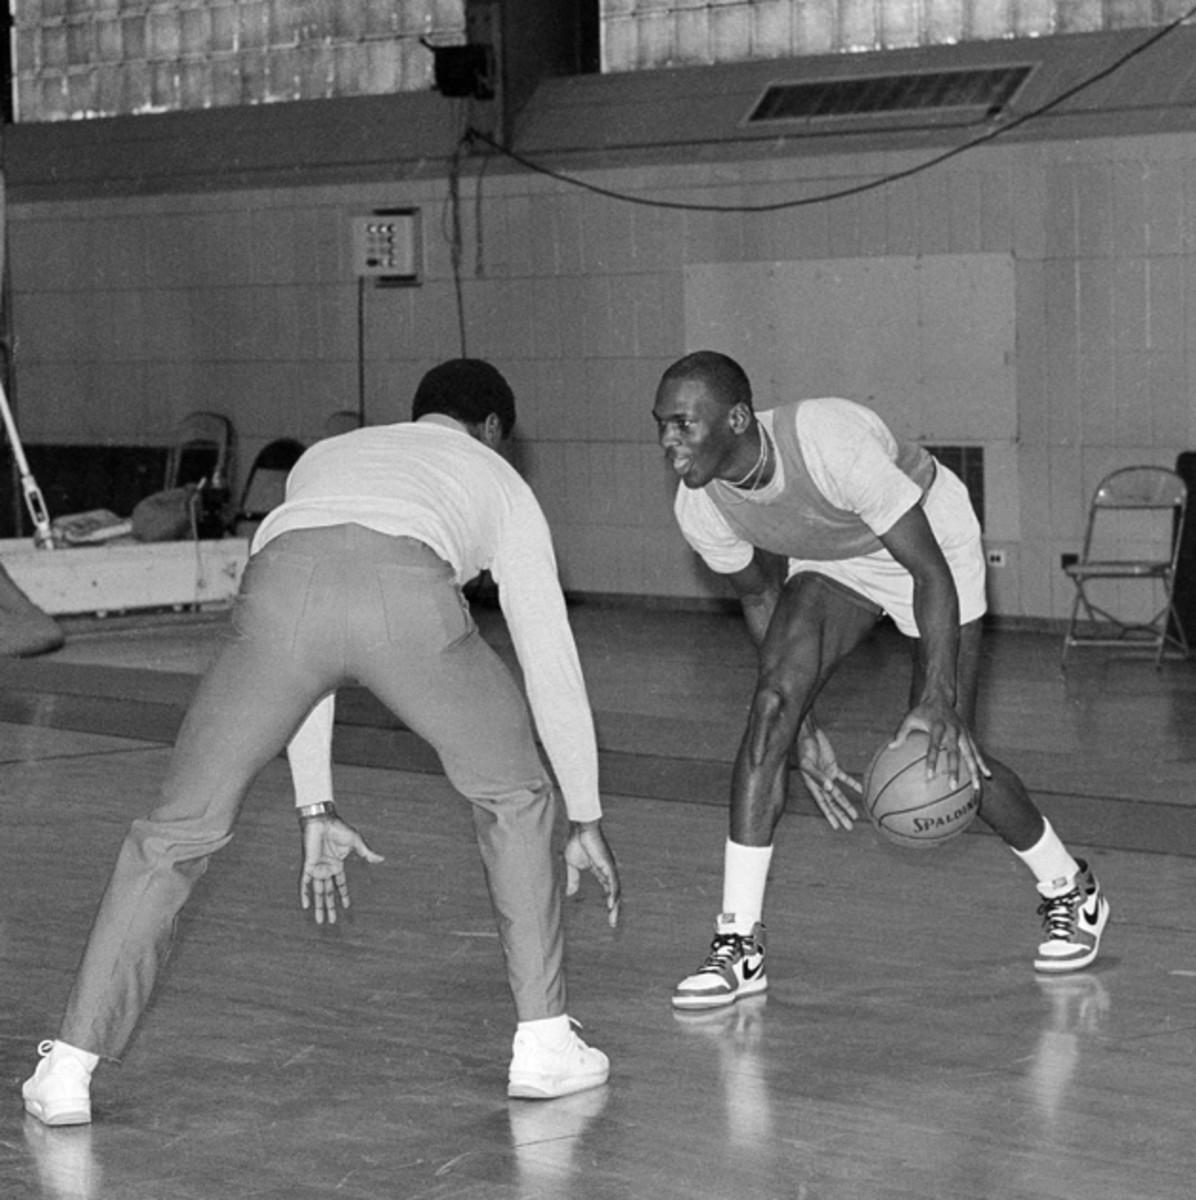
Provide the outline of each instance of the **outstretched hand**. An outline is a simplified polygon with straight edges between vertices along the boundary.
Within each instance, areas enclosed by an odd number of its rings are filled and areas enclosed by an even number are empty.
[[[850,788],[862,795],[862,786],[859,780],[840,768],[831,742],[821,729],[808,722],[799,732],[796,742],[797,764],[805,786],[832,828],[850,831],[855,821],[859,819],[859,812],[843,787]]]
[[[621,904],[621,886],[617,866],[599,821],[573,823],[564,850],[566,870],[566,895],[573,896],[579,892],[581,873],[587,870],[592,871],[605,892],[609,923],[612,928],[617,927]]]
[[[338,817],[322,817],[304,821],[302,828],[304,859],[300,882],[300,902],[303,909],[313,908],[316,923],[335,923],[337,919],[337,899],[344,909],[350,906],[349,890],[343,862],[352,852],[371,864],[384,862],[384,857],[371,850],[357,831]]]

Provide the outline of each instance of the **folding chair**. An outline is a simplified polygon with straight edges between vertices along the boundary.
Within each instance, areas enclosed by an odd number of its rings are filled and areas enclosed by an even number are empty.
[[[344,409],[333,412],[325,419],[322,436],[326,438],[334,436],[360,428],[363,424],[362,415],[356,410]]]
[[[231,475],[233,434],[231,421],[224,415],[212,412],[196,411],[184,418],[176,429],[174,440],[168,452],[164,488],[169,489],[206,480],[209,487],[219,489],[228,487]]]
[[[1101,480],[1091,500],[1082,550],[1077,561],[1063,567],[1076,589],[1061,656],[1065,666],[1069,650],[1076,646],[1133,647],[1154,650],[1156,668],[1170,648],[1187,658],[1191,650],[1174,606],[1173,590],[1188,501],[1188,489],[1183,479],[1171,469],[1152,466],[1135,466],[1117,469]]]
[[[252,531],[268,513],[282,502],[285,496],[285,485],[288,474],[305,449],[303,443],[291,438],[280,438],[270,442],[260,450],[249,471],[233,521],[233,532],[238,536],[244,536]]]

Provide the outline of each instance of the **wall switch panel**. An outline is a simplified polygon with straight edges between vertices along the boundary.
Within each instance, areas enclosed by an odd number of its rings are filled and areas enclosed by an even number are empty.
[[[381,283],[418,284],[422,272],[419,209],[378,210],[372,215],[351,218],[354,275],[374,279]]]

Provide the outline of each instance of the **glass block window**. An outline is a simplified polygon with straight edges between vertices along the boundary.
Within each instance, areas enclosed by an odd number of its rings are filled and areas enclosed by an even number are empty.
[[[12,65],[16,121],[49,121],[423,90],[432,87],[433,57],[420,38],[439,45],[464,40],[464,0],[10,0],[13,17]]]
[[[860,51],[889,50],[928,45],[1158,26],[1179,18],[1191,4],[1177,0],[971,0],[601,0],[602,71],[610,72]]]

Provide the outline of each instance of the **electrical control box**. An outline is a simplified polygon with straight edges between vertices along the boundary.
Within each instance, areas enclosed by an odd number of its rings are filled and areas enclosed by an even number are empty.
[[[410,286],[420,283],[422,272],[422,252],[420,232],[420,211],[414,208],[377,210],[370,215],[351,217],[353,271],[357,277],[375,280],[379,285]]]

